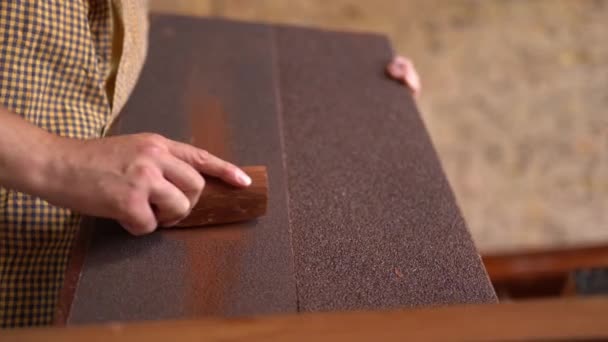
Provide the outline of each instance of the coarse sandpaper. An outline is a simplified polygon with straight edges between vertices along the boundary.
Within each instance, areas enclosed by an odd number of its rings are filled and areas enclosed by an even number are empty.
[[[149,56],[137,86],[113,131],[117,133],[156,132],[177,140],[192,143],[240,165],[267,165],[269,173],[269,202],[267,215],[257,221],[208,228],[163,229],[144,237],[131,237],[111,220],[87,219],[82,241],[74,251],[61,300],[57,323],[79,324],[96,322],[186,318],[205,316],[241,316],[291,312],[390,308],[488,302],[497,300],[415,105],[405,88],[383,76],[384,66],[393,57],[389,43],[384,36],[360,33],[342,33],[283,26],[157,15],[152,19]]]
[[[67,319],[68,323],[165,319],[214,315],[229,316],[292,312],[296,310],[296,298],[290,236],[287,218],[285,179],[277,124],[272,33],[269,26],[169,17],[157,17],[152,20],[149,54],[139,82],[116,127],[119,133],[155,132],[177,140],[193,143],[240,165],[266,165],[268,170],[269,198],[267,214],[257,221],[206,228],[163,229],[145,237],[132,237],[112,221],[94,220],[91,239]]]

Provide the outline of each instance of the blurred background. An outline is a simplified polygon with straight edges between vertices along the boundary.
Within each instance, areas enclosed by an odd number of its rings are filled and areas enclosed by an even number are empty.
[[[389,36],[397,52],[413,59],[422,79],[423,89],[418,104],[478,248],[482,253],[564,247],[608,243],[608,43],[608,1],[598,0],[482,0],[478,1],[398,0],[258,0],[151,0],[151,7],[154,12],[233,18],[243,20],[294,24],[343,30],[358,30],[380,32]]]

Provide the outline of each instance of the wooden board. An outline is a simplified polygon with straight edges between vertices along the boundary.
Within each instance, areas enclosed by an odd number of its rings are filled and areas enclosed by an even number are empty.
[[[608,246],[600,245],[592,246],[565,247],[561,249],[535,250],[500,254],[489,254],[483,256],[483,261],[487,269],[492,281],[502,281],[517,280],[543,277],[560,276],[580,269],[603,268],[608,267]]]
[[[89,341],[125,341],[144,340],[148,342],[161,341],[347,341],[469,341],[473,340],[492,341],[604,341],[608,339],[608,297],[585,299],[529,302],[510,304],[470,305],[445,308],[402,311],[374,312],[324,313],[241,319],[213,319],[125,324],[115,324],[70,328],[36,328],[0,332],[0,339],[7,342],[18,341],[24,342],[33,341]]]

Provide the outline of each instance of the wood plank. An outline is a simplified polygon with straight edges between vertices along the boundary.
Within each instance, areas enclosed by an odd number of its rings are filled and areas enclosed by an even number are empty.
[[[608,326],[606,316],[608,301],[607,296],[582,299],[541,301],[503,304],[470,305],[433,309],[375,312],[325,313],[242,319],[210,319],[183,321],[156,322],[65,328],[38,328],[4,331],[0,335],[1,339],[6,342],[19,341],[23,342],[34,341],[89,341],[125,341],[144,340],[149,342],[160,341],[339,341],[401,341],[458,340],[509,341],[513,340],[542,341],[552,340],[567,341],[605,341],[608,337]]]
[[[189,215],[177,224],[176,227],[200,227],[210,225],[224,224],[251,220],[265,215],[267,209],[268,193],[267,174],[266,167],[262,166],[246,166],[241,168],[251,178],[252,182],[248,188],[239,188],[232,186],[217,178],[213,177],[205,177],[205,186],[197,204],[193,208]]]
[[[208,315],[232,316],[296,311],[296,298],[287,215],[285,181],[278,132],[274,65],[269,27],[260,25],[164,16],[153,19],[149,55],[139,83],[116,128],[119,133],[156,132],[173,139],[190,142],[240,165],[264,165],[268,167],[270,195],[267,215],[258,221],[207,228],[162,230],[145,237],[131,237],[116,224],[105,220],[95,220],[92,235],[67,323],[82,323],[196,317]]]
[[[387,38],[378,35],[331,32],[282,26],[277,31],[280,94],[288,181],[290,219],[293,236],[299,307],[301,311],[371,309],[463,303],[495,302],[496,298],[413,100],[401,85],[384,77],[385,64],[393,57]]]
[[[558,276],[566,274],[577,270],[584,269],[608,267],[608,246],[602,245],[595,246],[581,246],[569,248],[566,247],[558,249],[534,250],[497,254],[489,254],[483,256],[483,261],[492,281],[502,281],[532,278]]]

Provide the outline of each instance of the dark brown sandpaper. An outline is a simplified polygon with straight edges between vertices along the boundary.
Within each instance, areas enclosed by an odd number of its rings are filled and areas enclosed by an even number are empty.
[[[403,86],[383,77],[384,64],[392,57],[387,39],[377,35],[341,33],[213,20],[163,16],[153,19],[149,55],[142,76],[115,129],[117,133],[157,132],[177,140],[190,142],[241,165],[264,165],[268,166],[269,198],[267,215],[255,222],[206,228],[162,230],[145,237],[131,237],[112,221],[94,220],[78,284],[67,286],[62,298],[62,314],[70,324],[105,321],[186,318],[208,315],[232,316],[303,311],[384,308],[484,302],[495,302],[495,296],[465,225],[414,103]],[[72,305],[65,299],[74,287]],[[79,271],[77,261],[70,272]],[[70,273],[66,279],[79,279]]]
[[[230,316],[290,312],[296,311],[296,296],[287,216],[285,184],[277,122],[273,50],[270,28],[266,26],[168,17],[153,19],[149,55],[137,87],[116,128],[119,133],[156,132],[177,140],[193,143],[240,165],[264,165],[268,167],[269,200],[267,215],[253,222],[195,229],[165,229],[144,237],[131,237],[112,221],[97,220],[67,323],[86,323],[102,321],[164,319],[213,315]]]
[[[300,311],[371,309],[496,301],[495,296],[425,128],[411,98],[404,87],[384,77],[384,67],[393,55],[386,38],[375,35],[340,33],[286,27],[276,30],[279,55],[280,85],[291,227],[293,236],[299,305]]]

